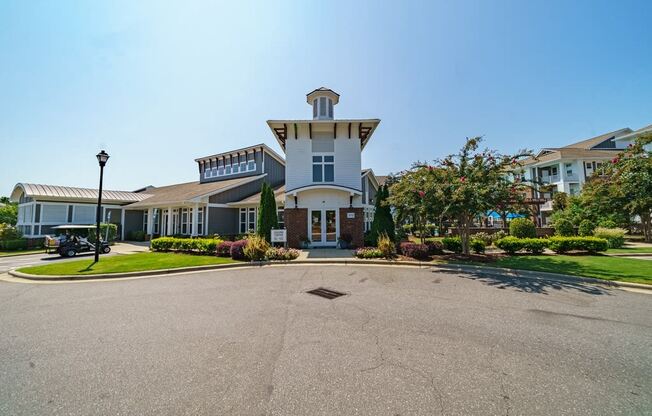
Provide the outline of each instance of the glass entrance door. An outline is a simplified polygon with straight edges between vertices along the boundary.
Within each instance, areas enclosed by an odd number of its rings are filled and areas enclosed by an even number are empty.
[[[337,211],[330,209],[321,209],[319,210],[311,210],[310,221],[310,238],[313,246],[335,246],[337,242]]]

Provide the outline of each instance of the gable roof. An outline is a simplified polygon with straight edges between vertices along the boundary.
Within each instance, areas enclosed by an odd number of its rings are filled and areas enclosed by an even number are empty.
[[[228,205],[233,206],[242,206],[259,205],[260,203],[262,192],[257,193],[239,201],[228,203]],[[278,206],[279,203],[284,204],[285,200],[285,185],[281,185],[274,189],[274,194],[275,200]]]
[[[96,202],[98,198],[98,189],[40,184],[24,183],[17,183],[14,188],[11,195],[11,200],[18,201],[21,193],[28,197],[37,199],[74,201],[83,202]],[[138,193],[126,191],[102,190],[102,202],[123,204],[141,201],[149,197],[149,193]]]
[[[237,149],[224,152],[207,156],[196,158],[195,161],[196,162],[211,160],[239,154],[258,149],[262,150],[271,156],[275,159],[281,164],[285,165],[285,159],[277,153],[267,145],[263,143],[255,145]]]
[[[625,128],[607,133],[591,138],[562,147],[565,148],[586,149],[587,150],[591,149],[599,145],[608,140],[624,134],[630,133],[633,131],[629,128]]]
[[[152,196],[144,200],[129,205],[127,209],[144,208],[159,206],[189,204],[200,198],[213,195],[262,178],[267,174],[260,175],[206,183],[201,183],[197,181],[172,185],[151,189],[146,192]]]

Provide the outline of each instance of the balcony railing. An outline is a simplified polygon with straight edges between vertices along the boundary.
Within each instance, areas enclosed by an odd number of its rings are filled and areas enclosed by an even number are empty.
[[[568,181],[579,181],[579,175],[577,174],[565,174],[564,177],[565,180]]]

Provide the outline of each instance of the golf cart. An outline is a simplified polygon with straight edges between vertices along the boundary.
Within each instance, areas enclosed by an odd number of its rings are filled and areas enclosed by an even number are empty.
[[[61,234],[53,238],[46,235],[46,249],[49,254],[56,253],[63,257],[72,257],[79,253],[95,252],[95,242],[89,241],[88,236],[90,230],[95,229],[94,225],[70,225],[59,225],[52,228]],[[111,250],[108,242],[100,240],[100,254],[108,254]]]

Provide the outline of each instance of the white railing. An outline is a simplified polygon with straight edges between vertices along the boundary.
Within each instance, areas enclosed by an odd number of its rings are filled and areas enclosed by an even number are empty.
[[[543,183],[552,183],[559,182],[560,180],[560,176],[558,175],[543,175],[540,177],[540,181]]]

